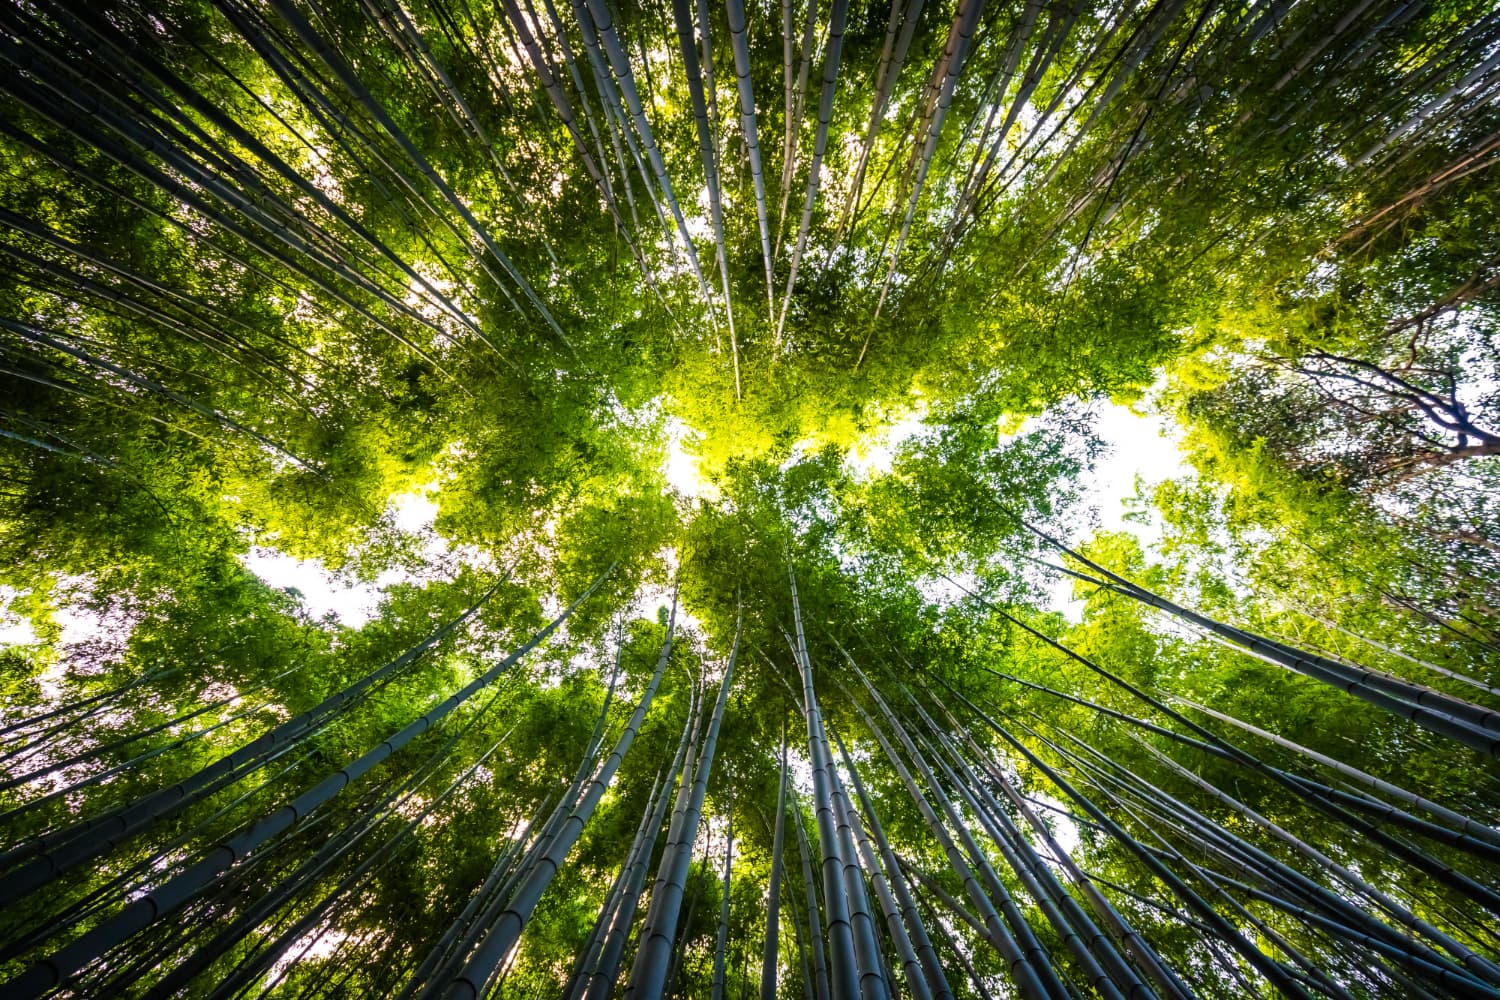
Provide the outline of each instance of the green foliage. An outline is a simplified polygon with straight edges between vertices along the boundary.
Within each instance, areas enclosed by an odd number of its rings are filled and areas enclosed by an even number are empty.
[[[0,20],[0,592],[8,639],[0,649],[0,880],[40,836],[177,787],[279,726],[315,720],[240,774],[182,797],[0,910],[0,978],[8,979],[202,857],[234,857],[202,890],[70,980],[76,995],[146,995],[203,950],[183,996],[242,986],[280,995],[396,996],[472,901],[493,924],[532,865],[536,838],[566,819],[646,690],[678,613],[663,681],[630,750],[501,967],[506,996],[557,995],[594,930],[658,780],[675,795],[669,761],[737,656],[668,974],[675,996],[709,995],[726,827],[734,826],[726,997],[756,994],[783,732],[815,873],[824,862],[803,699],[805,666],[827,727],[846,744],[902,864],[976,906],[878,738],[910,736],[932,761],[971,761],[1028,845],[1042,838],[1005,789],[1030,796],[1054,835],[1193,991],[1226,996],[1265,974],[1141,859],[1162,856],[1266,956],[1325,969],[1355,996],[1396,995],[1411,969],[1301,919],[1300,875],[1394,929],[1398,905],[1494,962],[1495,854],[1368,811],[1351,820],[1281,771],[1348,795],[1364,780],[1316,762],[1288,741],[1495,827],[1495,760],[1316,678],[1208,638],[1046,540],[1075,538],[1079,557],[1218,621],[1443,700],[1493,707],[1500,682],[1500,447],[1493,12],[1484,4],[986,4],[962,68],[946,61],[960,5],[923,4],[905,33],[902,72],[882,79],[891,10],[852,4],[839,62],[829,60],[824,7],[792,5],[786,64],[778,6],[749,4],[749,71],[773,248],[770,300],[726,11],[695,7],[717,167],[702,162],[673,15],[660,3],[607,3],[651,132],[634,121],[585,4],[314,3],[23,4]],[[1193,475],[1146,486],[1134,500],[1140,532],[1094,531],[1085,506],[1108,431],[1096,421],[1108,399],[1175,419]],[[924,888],[917,893],[958,996],[1011,995],[1015,965]],[[971,831],[1041,943],[1076,984],[1092,975],[1003,852],[994,821],[960,805],[951,825]],[[556,623],[536,649],[346,788],[338,776]],[[778,996],[802,995],[792,909],[805,910],[801,849],[788,830]],[[326,780],[339,788],[275,838],[242,852],[222,845]],[[321,571],[374,603],[367,620],[310,613]],[[250,571],[266,554],[296,558],[312,583],[274,588]],[[796,281],[789,287],[816,134],[828,135]],[[1145,847],[1106,831],[1059,779],[1071,782]],[[727,212],[715,247],[706,185],[717,172]],[[698,467],[700,495],[667,478],[687,457]],[[656,872],[668,834],[652,829],[644,864]],[[702,274],[693,274],[674,213],[683,212]],[[408,520],[413,494],[436,507],[431,525]],[[1424,930],[1425,956],[1463,957]],[[960,791],[921,777],[938,808]],[[944,126],[926,142],[947,71]]]

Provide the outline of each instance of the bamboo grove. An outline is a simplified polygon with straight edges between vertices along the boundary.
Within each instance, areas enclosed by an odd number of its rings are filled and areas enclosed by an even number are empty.
[[[0,23],[0,996],[530,998],[885,998],[1500,997],[1500,196],[1500,10],[1464,0],[1151,0],[1092,5],[1072,0],[162,0],[3,2]],[[1190,472],[1137,483],[1128,531],[1107,528],[1089,493],[1125,403],[1173,428]],[[286,563],[365,603],[357,615],[265,578]]]

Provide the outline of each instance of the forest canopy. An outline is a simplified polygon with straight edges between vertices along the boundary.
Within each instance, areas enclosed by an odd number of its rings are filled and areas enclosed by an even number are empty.
[[[1127,0],[723,0],[31,0],[0,7],[0,996],[534,998],[1185,1000],[1190,997],[1500,997],[1500,10],[1465,0]],[[1127,422],[1166,429],[1183,463],[1098,502]],[[317,580],[368,601],[356,616],[318,611]],[[270,565],[298,567],[308,585],[268,584]]]

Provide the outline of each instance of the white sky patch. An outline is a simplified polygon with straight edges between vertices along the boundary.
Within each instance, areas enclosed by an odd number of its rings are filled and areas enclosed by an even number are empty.
[[[700,471],[699,460],[691,451],[689,436],[695,434],[688,426],[675,418],[669,416],[664,422],[663,431],[666,438],[666,454],[661,469],[670,487],[686,499],[716,500],[719,494],[718,488],[703,478]]]
[[[16,588],[0,585],[0,646],[27,645],[35,645],[39,640],[30,620],[12,610],[12,602],[21,594]]]
[[[846,457],[846,462],[866,478],[890,473],[896,450],[901,444],[921,430],[927,414],[927,404],[919,399],[911,408],[877,430],[861,437],[860,441],[853,446]]]
[[[1142,415],[1125,406],[1110,403],[1101,410],[1095,428],[1108,447],[1085,482],[1089,490],[1089,503],[1099,509],[1101,530],[1132,532],[1146,546],[1154,545],[1162,537],[1159,523],[1143,524],[1125,519],[1126,501],[1135,495],[1137,478],[1149,485],[1189,475],[1193,472],[1184,461],[1179,442],[1180,431],[1160,414]]]
[[[705,184],[697,193],[694,199],[699,211],[697,215],[685,215],[688,232],[699,244],[707,244],[708,252],[699,255],[701,265],[705,272],[705,279],[712,283],[707,267],[708,263],[716,259],[716,239],[712,224],[711,202],[709,189]]]
[[[272,549],[258,547],[241,557],[241,563],[268,586],[280,589],[293,588],[300,594],[303,605],[313,617],[318,618],[331,614],[343,625],[353,628],[360,628],[373,617],[379,598],[379,588],[373,583],[348,583],[340,581],[317,560],[300,560]]]
[[[950,605],[963,601],[971,595],[980,591],[979,583],[973,574],[965,572],[953,579],[943,576],[922,577],[914,581],[915,586],[927,602],[937,605]]]
[[[1093,471],[1082,476],[1084,503],[1097,510],[1099,531],[1124,531],[1135,535],[1143,547],[1149,549],[1161,539],[1161,525],[1154,517],[1148,524],[1126,519],[1127,501],[1135,496],[1138,480],[1147,485],[1193,474],[1179,449],[1180,431],[1162,415],[1143,415],[1124,405],[1106,402],[1098,411],[1095,429],[1105,444],[1105,451],[1096,461]],[[1075,622],[1081,620],[1083,602],[1072,599],[1073,581],[1067,577],[1055,580],[1050,588],[1050,607]]]
[[[438,512],[438,506],[425,491],[394,495],[387,504],[393,509],[395,526],[404,532],[417,533],[432,529]]]
[[[1180,452],[1180,432],[1170,420],[1157,414],[1144,415],[1125,405],[1108,402],[1096,404],[1095,429],[1105,446],[1092,471],[1080,477],[1084,505],[1097,511],[1097,531],[1125,531],[1135,535],[1145,549],[1153,546],[1161,539],[1161,524],[1153,518],[1148,524],[1126,519],[1128,501],[1136,495],[1138,480],[1147,486],[1193,474]],[[864,436],[846,454],[846,463],[865,479],[889,473],[898,447],[923,429],[928,407],[919,398],[914,405],[880,428]],[[1063,577],[1050,585],[1048,606],[1074,621],[1081,620],[1083,603],[1072,598],[1073,582]],[[962,591],[939,577],[918,583],[926,599],[940,604],[962,597]],[[1036,418],[1026,420],[1011,437],[1019,436],[1035,428]]]
[[[86,608],[73,605],[58,607],[52,614],[53,621],[61,628],[59,644],[63,646],[71,646],[104,638],[111,631],[109,619]],[[129,638],[129,623],[125,623],[122,628],[117,627],[114,631],[114,637],[121,652]]]
[[[641,609],[639,617],[655,620],[659,614],[669,614],[672,604],[672,586],[654,587],[647,583],[638,594]],[[679,598],[674,627],[675,642],[685,638],[694,643],[702,650],[706,648],[706,634],[699,619],[686,609]],[[710,669],[711,676],[719,674],[714,654],[707,654],[705,660]],[[676,554],[669,550],[665,559],[672,567],[675,576]]]
[[[1066,809],[1066,804],[1044,793],[1033,792],[1030,797],[1033,801],[1033,809],[1045,819],[1051,819],[1050,828],[1053,837],[1064,853],[1070,857],[1074,857],[1081,842],[1080,828],[1067,816],[1062,814]],[[1044,802],[1055,810],[1049,813],[1035,807],[1037,801]],[[1045,851],[1045,844],[1038,843],[1038,847]],[[1037,838],[1033,837],[1033,841],[1037,843]]]
[[[51,610],[51,620],[59,629],[57,643],[58,647],[72,647],[87,643],[105,643],[107,648],[98,652],[103,657],[121,655],[136,622],[130,614],[119,610],[102,614],[82,605],[80,601],[91,585],[86,577],[65,577],[58,580],[58,594],[64,602]],[[36,645],[42,642],[32,621],[13,609],[13,602],[23,595],[16,587],[0,586],[0,645]]]
[[[35,645],[39,640],[29,620],[19,619],[13,616],[8,616],[0,620],[0,646]]]
[[[270,969],[270,981],[277,981],[295,964],[302,961],[322,959],[326,959],[336,954],[340,946],[348,937],[345,933],[334,928],[317,928],[292,943]]]
[[[341,186],[331,172],[329,165],[329,150],[321,145],[313,145],[310,150],[312,165],[311,180],[321,191],[337,204],[343,204],[344,200]]]
[[[351,581],[331,572],[317,560],[300,560],[269,547],[256,547],[240,558],[242,564],[270,587],[297,589],[305,609],[316,619],[332,614],[339,623],[350,628],[360,628],[376,615],[384,589],[400,583],[421,584],[448,574],[458,562],[488,571],[496,569],[492,557],[472,546],[452,546],[432,528],[439,509],[428,490],[423,489],[393,496],[387,501],[393,524],[402,532],[422,538],[421,554],[428,568],[417,572],[402,568],[388,569],[377,576],[373,582]]]
[[[1459,368],[1459,373],[1462,380],[1456,387],[1457,399],[1472,414],[1483,413],[1500,399],[1500,383],[1497,379],[1497,369],[1477,346],[1482,342],[1479,331],[1475,330],[1466,317],[1461,317],[1456,327],[1456,335],[1468,343],[1476,346],[1464,353]]]

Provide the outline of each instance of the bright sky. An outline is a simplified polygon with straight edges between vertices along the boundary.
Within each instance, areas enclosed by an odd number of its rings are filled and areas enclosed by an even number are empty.
[[[0,586],[0,645],[29,645],[35,643],[37,638],[30,622],[10,610],[10,604],[19,594],[14,588],[7,586]]]
[[[59,642],[64,645],[75,644],[96,638],[106,630],[107,624],[102,617],[84,608],[73,606],[63,606],[52,613],[53,622],[60,627]],[[39,641],[30,621],[10,610],[11,603],[20,594],[14,587],[0,587],[0,645],[32,645]]]
[[[299,560],[274,549],[257,547],[241,558],[242,564],[272,588],[296,588],[301,594],[304,607],[316,619],[332,613],[341,624],[353,628],[361,627],[373,617],[384,587],[411,579],[410,575],[401,571],[386,571],[370,583],[340,580],[315,560]],[[396,495],[390,500],[395,525],[404,532],[429,536],[426,541],[426,554],[433,558],[448,553],[448,545],[431,529],[439,508],[423,491]]]
[[[1095,471],[1088,477],[1089,503],[1099,509],[1101,529],[1133,532],[1148,546],[1160,538],[1160,528],[1123,520],[1126,499],[1134,495],[1137,476],[1148,485],[1192,474],[1179,449],[1177,428],[1158,415],[1141,415],[1122,405],[1108,404],[1100,412],[1095,429],[1108,445],[1108,451],[1097,461]]]
[[[857,444],[847,459],[866,476],[886,473],[890,471],[897,447],[903,442],[921,430],[927,411],[926,404],[919,400],[913,407]]]
[[[241,558],[242,564],[269,586],[275,588],[294,588],[301,594],[303,605],[311,616],[318,619],[331,612],[341,624],[357,628],[366,623],[372,616],[379,598],[378,586],[368,583],[345,583],[338,580],[316,560],[300,560],[272,549],[257,547]]]
[[[1158,415],[1144,416],[1120,404],[1108,403],[1098,405],[1095,429],[1107,446],[1092,473],[1084,477],[1085,504],[1097,509],[1101,529],[1132,531],[1147,545],[1153,544],[1161,534],[1156,527],[1125,521],[1125,500],[1135,495],[1137,476],[1148,484],[1191,474],[1178,448],[1176,428]],[[921,430],[927,407],[919,404],[855,447],[848,460],[866,475],[889,472],[896,448],[904,441]]]
[[[1125,520],[1126,501],[1135,496],[1137,479],[1147,486],[1192,474],[1179,449],[1177,428],[1159,415],[1143,415],[1122,404],[1104,403],[1096,407],[1095,429],[1105,446],[1092,471],[1083,477],[1084,505],[1097,512],[1097,529],[1131,532],[1148,548],[1160,539],[1160,527],[1154,520],[1147,524]],[[867,476],[889,472],[897,446],[921,430],[926,408],[920,403],[852,450],[848,461]],[[1072,583],[1061,579],[1051,590],[1051,607],[1076,621],[1081,615],[1083,604],[1072,599]],[[929,599],[957,598],[958,591],[942,580],[930,586]]]
[[[1134,496],[1138,478],[1146,486],[1193,474],[1180,452],[1177,427],[1158,415],[1142,415],[1123,405],[1109,403],[1099,409],[1095,429],[1107,447],[1096,461],[1094,470],[1082,479],[1086,490],[1084,503],[1098,511],[1098,530],[1131,532],[1148,548],[1160,540],[1160,525],[1154,518],[1147,524],[1124,520],[1126,500]],[[1050,589],[1053,609],[1076,621],[1081,618],[1083,603],[1072,599],[1073,582],[1061,578]]]
[[[662,472],[669,485],[685,498],[713,500],[718,496],[718,489],[702,478],[699,471],[699,462],[690,450],[690,440],[695,433],[686,425],[672,416],[664,420],[664,430],[667,436],[667,451],[662,466]]]

